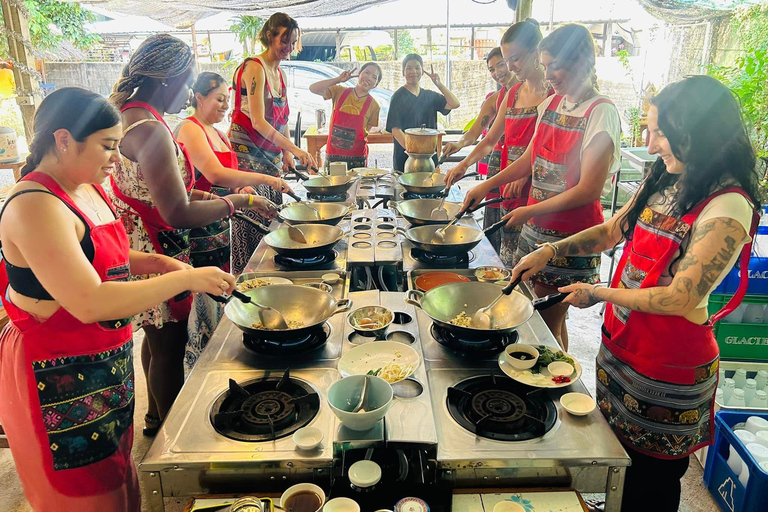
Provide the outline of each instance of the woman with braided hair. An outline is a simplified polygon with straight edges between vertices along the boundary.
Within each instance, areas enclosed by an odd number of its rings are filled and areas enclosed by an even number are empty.
[[[202,227],[229,216],[238,208],[256,208],[263,216],[274,217],[276,212],[264,198],[246,194],[223,195],[208,201],[189,201],[194,181],[194,170],[184,148],[177,142],[162,116],[165,112],[176,113],[188,102],[190,86],[195,79],[195,65],[192,51],[186,43],[165,33],[150,37],[142,43],[125,67],[110,99],[122,111],[124,134],[121,145],[122,159],[111,178],[111,195],[126,228],[134,250],[171,256],[186,264],[190,263],[190,228]],[[193,297],[187,292],[134,317],[134,328],[144,328],[145,342],[142,348],[142,364],[147,378],[149,405],[144,434],[154,435],[183,384],[183,362],[187,338],[187,324]]]
[[[299,37],[299,28],[296,21],[285,13],[275,13],[266,21],[259,34],[259,40],[267,50],[255,57],[249,57],[235,70],[233,84],[234,103],[229,138],[238,159],[238,169],[275,176],[292,168],[294,156],[306,167],[316,167],[316,162],[310,154],[293,144],[289,137],[288,121],[289,111],[285,82],[279,63],[290,56],[296,45]],[[244,221],[232,219],[232,270],[234,274],[242,273],[263,235]],[[258,192],[278,204],[282,203],[282,193],[260,184],[257,188]],[[259,220],[255,212],[248,212],[249,216]]]

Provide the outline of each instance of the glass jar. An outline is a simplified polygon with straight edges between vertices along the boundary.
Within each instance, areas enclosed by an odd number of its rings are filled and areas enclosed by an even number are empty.
[[[230,510],[232,512],[264,512],[263,504],[260,498],[252,497],[245,497],[237,500],[231,505]]]

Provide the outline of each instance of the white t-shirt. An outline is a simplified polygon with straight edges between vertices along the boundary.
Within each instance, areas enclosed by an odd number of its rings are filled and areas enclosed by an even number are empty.
[[[611,180],[621,166],[621,123],[617,108],[611,103],[603,103],[596,106],[591,113],[585,131],[580,153],[581,158],[584,150],[591,143],[596,135],[603,132],[607,133],[613,143],[613,157],[606,181],[603,187],[603,196],[610,194],[612,187]],[[589,107],[596,101],[600,99],[610,99],[605,95],[596,95],[573,111],[563,112],[563,100],[557,107],[556,112],[562,114],[574,117],[583,117]],[[553,95],[544,100],[538,107],[539,115],[536,126],[537,130],[543,114],[557,95]]]
[[[707,204],[694,222],[690,231],[681,244],[681,251],[687,250],[691,238],[701,224],[716,218],[726,218],[733,219],[741,225],[747,234],[750,230],[752,221],[753,207],[745,197],[737,193],[726,193],[715,198]],[[702,299],[696,309],[707,307],[710,294],[724,279],[736,263],[741,253],[742,247],[752,239],[747,235],[744,241],[737,244],[736,249],[729,262]],[[674,197],[671,193],[663,194],[658,192],[649,198],[648,206],[653,210],[667,215]],[[659,279],[659,286],[668,285],[673,279],[668,269]],[[679,258],[680,252],[679,250],[672,259],[673,263]]]

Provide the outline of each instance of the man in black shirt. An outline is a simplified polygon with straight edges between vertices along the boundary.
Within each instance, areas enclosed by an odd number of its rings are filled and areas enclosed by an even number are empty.
[[[418,128],[424,125],[428,128],[437,129],[437,112],[447,115],[451,110],[459,107],[459,101],[455,96],[440,80],[439,76],[431,69],[432,73],[427,73],[423,68],[423,60],[418,54],[408,54],[403,61],[403,74],[406,80],[406,84],[398,89],[391,98],[386,129],[394,136],[393,167],[395,171],[403,171],[406,160],[404,130],[411,128]],[[442,93],[421,89],[419,83],[422,75],[427,75]],[[437,153],[432,157],[437,164]]]

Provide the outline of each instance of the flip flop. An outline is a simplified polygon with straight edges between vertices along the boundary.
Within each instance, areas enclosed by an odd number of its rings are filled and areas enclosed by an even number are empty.
[[[143,435],[147,437],[154,437],[158,432],[162,422],[158,417],[153,416],[146,414],[144,418],[145,425],[142,431]]]

